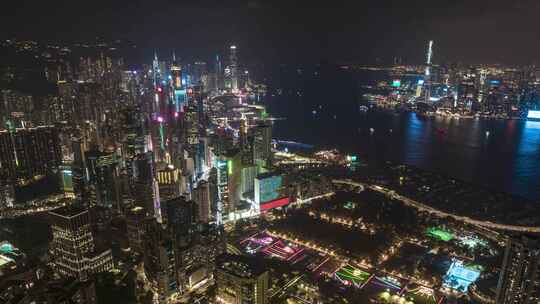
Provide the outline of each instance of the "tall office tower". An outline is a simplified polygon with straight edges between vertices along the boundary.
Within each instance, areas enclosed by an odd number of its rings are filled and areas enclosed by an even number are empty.
[[[236,212],[241,209],[246,209],[241,207],[242,192],[241,194],[242,184],[241,175],[242,169],[241,154],[239,150],[232,150],[226,155],[227,159],[227,170],[228,178],[227,176],[228,188],[228,208],[227,213],[229,214],[229,219],[236,219],[236,217],[232,218],[230,217],[232,214],[236,215]]]
[[[130,248],[132,252],[140,256],[142,256],[144,252],[144,239],[145,225],[146,211],[141,206],[137,206],[128,210],[126,214],[126,223],[127,235]]]
[[[71,144],[73,152],[73,163],[71,164],[73,191],[77,200],[87,205],[89,197],[88,194],[88,190],[86,176],[86,169],[84,153],[84,144],[81,138],[74,138],[71,140]]]
[[[159,303],[165,303],[167,297],[174,294],[177,290],[176,265],[175,261],[174,242],[168,230],[153,219],[149,218],[145,221],[144,248],[144,271],[147,278],[153,291],[158,295]]]
[[[195,290],[199,286],[203,285],[204,282],[212,278],[215,266],[215,258],[225,252],[225,242],[223,230],[219,227],[215,225],[199,225],[195,232],[191,242],[182,246],[176,247],[176,262],[178,273],[179,292],[184,293]]]
[[[175,90],[179,90],[183,88],[182,81],[182,71],[181,67],[177,61],[176,56],[174,51],[173,54],[173,61],[171,67],[171,72],[172,76],[173,86]]]
[[[191,83],[194,85],[198,85],[202,82],[203,76],[207,75],[207,67],[206,62],[199,61],[195,61],[191,68]]]
[[[177,197],[181,195],[181,181],[180,176],[181,174],[180,169],[170,164],[162,163],[156,163],[157,174],[157,178],[159,187],[160,199],[165,200],[165,199]]]
[[[253,128],[253,160],[256,165],[260,167],[266,167],[271,166],[272,162],[271,139],[272,141],[272,126],[269,124],[262,124]]]
[[[467,71],[463,76],[459,84],[459,92],[458,97],[460,101],[464,101],[464,105],[470,107],[473,101],[477,101],[478,95],[478,88],[477,84],[479,74],[475,67],[470,66]]]
[[[216,300],[219,303],[244,304],[268,304],[269,272],[260,264],[256,263],[247,257],[227,255],[218,257],[216,269],[216,281],[217,285]]]
[[[158,183],[155,177],[153,155],[151,151],[138,155],[134,158],[133,173],[133,180],[135,193],[134,197],[136,205],[144,207],[148,215],[154,217],[158,222],[162,223],[159,189]]]
[[[199,143],[199,126],[197,105],[193,103],[190,103],[187,108],[185,114],[185,122],[184,127],[185,137],[187,145],[186,149],[189,153],[190,157],[194,157],[196,152],[197,146]]]
[[[203,173],[207,171],[210,166],[209,162],[210,158],[209,139],[208,137],[200,137],[197,152],[197,160],[196,162],[199,173]]]
[[[212,167],[210,170],[208,181],[210,200],[210,210],[211,218],[210,216],[211,221],[220,224],[218,214],[221,210],[221,205],[219,197],[218,180],[218,171],[216,167]]]
[[[525,236],[513,237],[507,240],[505,253],[502,267],[500,272],[496,300],[496,304],[513,304],[538,303],[540,296],[540,242],[538,237]]]
[[[424,93],[425,99],[423,100],[427,103],[429,103],[431,98],[431,83],[432,79],[431,77],[432,59],[433,51],[432,53],[433,42],[434,41],[430,40],[428,46],[426,65],[424,79],[425,95]]]
[[[231,85],[231,89],[236,91],[237,89],[238,91],[238,63],[237,52],[237,48],[235,45],[231,45],[233,46],[230,46],[230,65]]]
[[[91,230],[89,211],[76,203],[67,207],[63,207],[49,212],[51,222],[52,238],[49,250],[51,255],[54,271],[59,275],[66,277],[73,277],[84,281],[88,276],[96,273],[108,271],[113,268],[112,253],[110,249],[101,251],[96,251],[94,241]]]
[[[167,227],[171,233],[171,235],[175,241],[176,246],[185,246],[190,243],[193,238],[196,227],[196,223],[197,211],[195,203],[184,198],[181,196],[179,197],[167,200],[162,203],[163,222]]]
[[[197,258],[193,253],[197,244],[198,226],[196,220],[196,214],[197,212],[195,203],[182,197],[178,197],[163,202],[162,206],[163,212],[164,222],[174,244],[177,282],[178,291],[182,293],[186,292],[188,288],[187,283],[188,278],[192,265]]]
[[[226,157],[220,156],[216,161],[215,167],[217,170],[216,179],[218,198],[216,212],[217,217],[216,220],[218,224],[221,224],[226,218],[231,210],[229,203],[229,183],[228,178],[229,172],[228,168],[230,167]]]
[[[215,64],[214,71],[216,75],[216,85],[217,89],[219,89],[223,88],[224,84],[223,83],[223,71],[222,62],[220,57],[219,54],[216,54],[215,59]]]
[[[253,198],[254,196],[254,187],[255,179],[259,172],[258,167],[253,165],[242,166],[241,177],[241,191],[240,191],[243,197],[248,197]]]
[[[159,64],[158,58],[157,56],[157,52],[154,52],[154,58],[152,64],[152,72],[154,89],[157,89],[157,87],[159,83],[161,80],[161,70]]]
[[[94,202],[98,206],[110,208],[114,207],[119,209],[121,205],[120,183],[119,172],[119,162],[115,153],[106,153],[98,151],[90,151],[86,154],[89,176],[89,181],[92,190]]]
[[[210,205],[211,207],[210,196],[210,187],[208,181],[200,181],[196,187],[193,192],[193,199],[197,206],[198,211],[197,213],[198,221],[206,224],[210,222],[211,216],[211,210]]]

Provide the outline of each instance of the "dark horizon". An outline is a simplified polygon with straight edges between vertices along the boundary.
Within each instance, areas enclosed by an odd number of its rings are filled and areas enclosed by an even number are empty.
[[[374,62],[378,58],[385,62],[399,56],[406,63],[423,63],[427,41],[435,40],[434,62],[529,64],[537,62],[540,44],[532,39],[535,35],[535,17],[540,11],[540,4],[527,0],[510,3],[501,0],[459,1],[398,1],[384,0],[340,5],[336,3],[332,6],[306,2],[291,4],[281,2],[269,4],[261,1],[244,1],[181,3],[166,0],[152,1],[125,1],[81,3],[58,1],[60,5],[53,5],[35,0],[24,0],[5,4],[0,21],[3,39],[14,38],[53,41],[87,41],[95,38],[131,40],[145,53],[152,53],[152,49],[167,50],[176,49],[179,56],[187,58],[208,57],[232,44],[237,44],[245,61],[282,62]]]

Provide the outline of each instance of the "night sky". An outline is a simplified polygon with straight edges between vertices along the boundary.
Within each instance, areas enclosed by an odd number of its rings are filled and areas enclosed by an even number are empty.
[[[136,43],[140,49],[151,53],[154,48],[165,51],[174,47],[183,58],[207,57],[233,43],[238,45],[244,60],[275,62],[317,62],[323,60],[338,62],[372,62],[377,58],[390,62],[392,57],[399,56],[407,63],[419,63],[423,60],[427,39],[435,40],[435,62],[501,63],[532,63],[538,61],[540,54],[539,23],[540,1],[536,0],[415,0],[297,1],[209,1],[135,0],[83,1],[5,0],[2,4],[0,15],[0,38],[23,38],[58,41],[84,41],[98,36],[110,39],[128,39]]]

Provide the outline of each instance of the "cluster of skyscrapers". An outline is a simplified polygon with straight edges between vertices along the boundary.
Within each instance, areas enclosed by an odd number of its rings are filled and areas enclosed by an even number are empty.
[[[63,63],[45,70],[46,79],[57,86],[59,93],[49,95],[38,103],[31,96],[11,91],[3,91],[0,139],[0,184],[2,192],[1,208],[22,208],[32,200],[63,193],[70,201],[62,201],[66,206],[49,212],[53,239],[49,243],[50,264],[56,276],[86,282],[99,273],[115,268],[112,250],[95,241],[97,232],[113,218],[124,218],[130,254],[143,265],[140,274],[159,302],[186,295],[199,287],[214,281],[217,270],[219,280],[233,284],[240,279],[238,298],[234,303],[265,303],[264,291],[269,287],[267,275],[261,279],[258,271],[253,282],[250,272],[236,274],[243,266],[228,266],[232,260],[217,262],[216,258],[225,252],[224,224],[261,213],[261,204],[285,197],[279,173],[272,173],[271,124],[263,107],[250,101],[251,94],[249,75],[239,64],[236,46],[230,46],[227,66],[223,64],[219,55],[215,57],[214,69],[209,71],[205,62],[181,63],[174,52],[169,60],[160,60],[156,52],[151,63],[135,70],[125,70],[122,59],[112,59],[102,54],[96,58],[81,57],[77,64]],[[47,193],[36,193],[26,190],[30,197],[22,197],[17,195],[40,180],[48,181]],[[258,182],[267,178],[279,178],[273,185],[274,194],[263,196]],[[245,284],[255,284],[258,295],[253,297],[245,288]],[[264,172],[267,177],[257,177]]]

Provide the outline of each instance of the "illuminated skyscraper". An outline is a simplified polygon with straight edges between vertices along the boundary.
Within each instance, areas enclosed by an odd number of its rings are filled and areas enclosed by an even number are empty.
[[[154,88],[158,88],[157,87],[161,79],[161,71],[159,65],[158,57],[157,56],[157,52],[154,52],[154,58],[152,66],[152,72]]]
[[[119,163],[114,153],[105,153],[97,151],[91,151],[86,154],[87,158],[89,177],[89,181],[92,186],[95,201],[98,206],[110,208],[120,208],[121,203],[121,199],[118,167]]]
[[[49,212],[51,221],[52,239],[49,250],[50,251],[54,271],[59,275],[66,277],[71,277],[84,280],[93,274],[110,270],[113,266],[112,254],[110,249],[102,251],[96,251],[94,241],[91,230],[89,211],[76,204],[68,207],[64,207]]]
[[[183,88],[182,81],[182,70],[180,66],[177,61],[176,56],[174,51],[173,54],[173,61],[171,67],[171,74],[173,82],[173,86],[175,90],[179,90]]]
[[[129,244],[131,251],[138,255],[142,256],[144,252],[144,241],[145,223],[146,213],[143,207],[137,206],[128,210],[126,214],[126,223],[127,235]]]
[[[209,223],[211,218],[210,199],[210,190],[209,183],[205,181],[201,181],[193,191],[193,198],[197,206],[198,211],[197,214],[198,220],[202,223]]]
[[[261,264],[258,264],[246,257],[226,255],[218,258],[216,270],[216,280],[217,286],[216,299],[218,303],[248,304],[264,304],[268,303],[269,273]]]
[[[72,141],[73,158],[72,169],[72,176],[73,190],[78,201],[88,203],[88,187],[86,177],[85,154],[82,138],[73,138]]]
[[[237,52],[237,48],[235,45],[231,45],[233,46],[230,46],[230,66],[231,88],[233,90],[238,90],[238,63]]]
[[[537,303],[540,299],[540,243],[537,237],[522,236],[518,238],[508,238],[503,263],[501,268],[497,289],[496,304],[522,304]]]
[[[18,178],[23,179],[31,179],[36,177],[48,175],[56,171],[61,162],[61,153],[57,128],[46,126],[24,129],[19,129],[12,134],[16,159]]]
[[[176,271],[176,267],[174,247],[174,242],[168,230],[153,219],[149,218],[145,220],[144,247],[144,270],[146,277],[150,283],[150,288],[158,295],[159,303],[165,303],[167,297],[175,293],[178,287]]]
[[[253,159],[254,163],[260,167],[267,167],[271,165],[272,159],[271,143],[272,137],[272,126],[269,124],[262,124],[253,128],[253,144]]]
[[[224,84],[223,83],[224,70],[223,72],[222,62],[220,57],[219,54],[216,54],[215,59],[215,71],[214,71],[216,75],[216,87],[219,89],[223,88]]]
[[[148,215],[154,217],[158,222],[162,223],[159,190],[159,186],[155,176],[155,169],[152,152],[148,152],[143,154],[138,155],[134,158],[133,173],[133,177],[135,192],[135,204],[145,208]]]
[[[427,103],[431,102],[430,101],[431,95],[431,77],[432,59],[433,51],[432,53],[433,42],[434,41],[430,40],[428,45],[428,49],[426,59],[426,65],[424,79],[424,86],[425,92],[424,93],[425,99],[423,100]]]
[[[218,224],[222,224],[224,219],[224,215],[228,215],[230,211],[229,200],[229,191],[228,184],[229,186],[228,177],[228,168],[229,168],[227,159],[224,157],[219,157],[216,161],[215,167],[217,172],[216,177],[217,194],[218,198],[216,206],[216,221]]]

